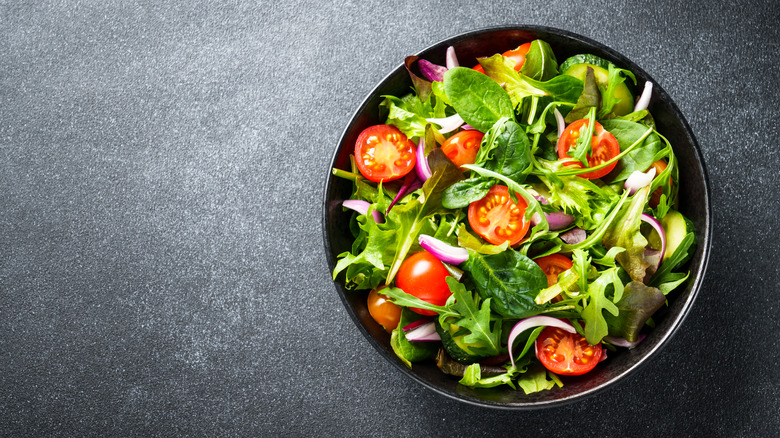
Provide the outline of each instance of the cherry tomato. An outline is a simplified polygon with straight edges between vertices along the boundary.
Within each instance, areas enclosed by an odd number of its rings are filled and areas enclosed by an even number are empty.
[[[387,332],[391,332],[398,326],[401,315],[401,307],[388,300],[385,296],[380,294],[377,289],[372,289],[368,295],[367,302],[368,311],[374,320],[381,325]]]
[[[581,375],[593,369],[600,360],[602,355],[602,349],[601,344],[595,345],[590,345],[583,336],[576,333],[569,333],[557,327],[546,327],[539,335],[535,342],[536,356],[549,371],[561,375]]]
[[[620,151],[619,143],[611,133],[603,129],[602,125],[595,121],[594,132],[591,143],[592,149],[591,153],[587,155],[588,166],[593,167],[601,164],[619,155]],[[588,119],[580,119],[567,126],[558,141],[558,155],[560,159],[570,157],[569,151],[575,148],[579,136],[587,130],[589,121]],[[595,179],[600,178],[608,174],[617,165],[617,161],[602,169],[579,175],[584,178],[591,179]],[[567,163],[568,166],[581,167],[581,163],[572,161]]]
[[[523,238],[528,230],[530,223],[525,218],[526,202],[521,196],[517,194],[517,203],[513,202],[506,186],[496,185],[489,190],[487,195],[480,200],[471,203],[468,210],[468,220],[472,229],[489,242],[495,245],[499,245],[508,240],[510,246],[519,243]]]
[[[442,152],[455,164],[460,167],[465,164],[474,164],[484,134],[476,130],[463,130],[445,140],[441,147]]]
[[[396,286],[408,293],[426,302],[436,305],[443,306],[451,294],[449,287],[444,279],[450,274],[444,265],[437,258],[427,251],[424,250],[407,258],[401,265],[395,280]],[[436,315],[434,311],[416,308],[409,308],[417,313],[424,315]]]
[[[375,182],[396,180],[406,175],[413,169],[416,162],[416,146],[399,129],[391,125],[374,125],[361,132],[356,142],[354,154],[359,171],[366,178]]]
[[[663,194],[663,187],[658,187],[650,196],[649,204],[652,208],[656,208],[660,202],[661,195]],[[656,172],[656,177],[663,171],[667,168],[667,162],[663,160],[659,160],[652,163],[651,167],[655,168]],[[673,182],[673,179],[670,176],[669,181],[670,186]]]
[[[524,44],[523,44],[514,49],[502,53],[502,57],[503,56],[510,59],[515,62],[514,69],[516,71],[520,71],[525,61],[525,56],[530,49],[531,43],[529,42]],[[479,64],[472,69],[484,73],[484,68]]]
[[[570,259],[560,254],[554,254],[534,259],[534,261],[543,271],[547,277],[549,287],[557,283],[559,274],[567,270],[571,269],[573,265]]]

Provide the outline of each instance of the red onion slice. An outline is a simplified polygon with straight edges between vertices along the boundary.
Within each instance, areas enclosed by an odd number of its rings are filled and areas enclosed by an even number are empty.
[[[424,317],[405,326],[401,329],[405,332],[407,332],[422,325],[429,323],[433,321],[433,317]]]
[[[343,207],[353,210],[363,215],[366,215],[371,204],[366,201],[360,200],[346,200],[342,202]],[[384,220],[382,216],[378,211],[374,210],[372,215],[376,223],[384,223]]]
[[[647,172],[633,171],[635,172],[631,173],[624,183],[624,188],[629,190],[629,195],[634,195],[637,191],[646,186],[650,184],[655,177],[656,171],[655,167],[651,167]]]
[[[659,268],[666,250],[666,245],[667,241],[663,227],[659,221],[649,214],[643,213],[641,216],[641,220],[647,223],[653,227],[658,234],[660,238],[661,242],[660,255],[658,262],[656,266],[656,270]]]
[[[403,184],[387,209],[385,214],[388,214],[394,205],[405,196],[410,193],[422,187],[423,183],[417,177],[415,173],[409,173],[404,179]]]
[[[447,49],[446,54],[446,65],[447,69],[449,69],[460,66],[453,46],[449,46]]]
[[[515,325],[510,332],[507,345],[508,345],[509,356],[513,367],[514,367],[514,363],[513,350],[512,346],[516,338],[525,331],[540,326],[548,326],[557,327],[570,333],[576,333],[575,328],[570,324],[559,319],[547,316],[534,316],[522,320],[515,324]]]
[[[439,130],[442,134],[452,132],[466,122],[457,113],[453,115],[445,118],[427,118],[426,121],[442,126]]]
[[[605,336],[603,339],[613,345],[630,349],[634,348],[646,338],[646,334],[641,334],[636,341],[632,342],[628,341],[622,337],[610,336]]]
[[[564,229],[574,223],[575,219],[574,217],[565,213],[561,212],[554,212],[550,213],[544,213],[551,231],[555,231]],[[532,227],[538,225],[540,217],[536,212],[532,217],[530,222]]]
[[[579,243],[583,241],[588,237],[586,231],[578,227],[576,227],[564,233],[559,236],[564,242],[570,245],[574,245]]]
[[[648,108],[652,93],[653,85],[650,81],[646,82],[645,83],[643,91],[634,108],[635,113],[637,111],[644,110]]]
[[[434,64],[421,58],[418,62],[421,74],[427,79],[431,81],[435,81],[442,82],[444,73],[448,70],[446,67]]]
[[[453,265],[458,265],[464,262],[468,259],[468,252],[465,248],[455,247],[445,243],[440,240],[428,235],[420,234],[418,240],[421,246],[441,261]]]
[[[467,130],[475,130],[477,129],[472,126],[467,124],[465,124],[461,126],[462,129]]]
[[[423,341],[442,341],[435,327],[435,323],[432,321],[425,324],[419,326],[405,333],[406,339],[410,341],[414,341],[418,342]]]
[[[431,171],[426,158],[424,151],[425,142],[424,138],[420,138],[417,148],[416,153],[416,160],[415,171],[420,181],[425,182],[431,175]]]

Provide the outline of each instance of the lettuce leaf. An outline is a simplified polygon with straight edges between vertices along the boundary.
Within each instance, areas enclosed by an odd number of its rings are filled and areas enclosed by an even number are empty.
[[[650,190],[649,186],[641,189],[634,194],[629,204],[623,207],[616,218],[607,229],[602,239],[605,248],[610,249],[614,247],[620,247],[626,249],[615,256],[617,261],[629,275],[632,280],[643,282],[650,263],[644,256],[647,241],[640,231],[641,215],[647,203]]]

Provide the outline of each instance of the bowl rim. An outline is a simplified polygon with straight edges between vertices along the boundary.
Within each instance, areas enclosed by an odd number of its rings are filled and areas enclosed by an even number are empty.
[[[333,280],[334,286],[352,320],[374,348],[405,375],[434,392],[454,400],[476,406],[508,410],[531,410],[561,406],[590,397],[615,385],[644,365],[664,347],[684,322],[702,286],[710,256],[712,225],[711,196],[707,169],[701,149],[687,120],[671,97],[647,72],[625,56],[604,44],[590,38],[562,29],[546,26],[518,24],[505,24],[479,28],[453,35],[428,46],[413,55],[418,56],[437,48],[488,33],[504,31],[523,31],[555,34],[596,48],[605,52],[622,63],[637,76],[653,82],[653,88],[663,102],[668,105],[673,115],[682,125],[691,145],[703,180],[704,198],[704,222],[703,239],[697,243],[701,249],[701,256],[697,268],[698,275],[693,278],[689,294],[667,331],[662,334],[656,345],[634,363],[611,378],[590,389],[553,400],[514,403],[498,402],[468,397],[450,392],[427,381],[402,364],[398,359],[381,345],[366,328],[347,299],[344,286]],[[367,93],[358,107],[352,114],[337,143],[330,160],[323,195],[322,221],[323,239],[326,259],[331,275],[335,262],[328,233],[330,200],[328,198],[334,179],[331,171],[336,164],[342,144],[355,124],[359,115],[364,111],[374,95],[406,66],[402,62],[391,70]]]

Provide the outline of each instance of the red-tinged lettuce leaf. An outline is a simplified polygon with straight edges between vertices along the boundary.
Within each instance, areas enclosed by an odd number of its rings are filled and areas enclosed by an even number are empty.
[[[413,72],[412,66],[419,58],[416,56],[406,56],[404,64],[409,74],[418,97],[423,102],[427,101],[432,90],[431,87],[431,82],[420,77]]]
[[[616,259],[633,280],[642,282],[646,275],[647,269],[650,265],[645,256],[645,250],[648,243],[640,231],[641,217],[648,200],[650,188],[645,186],[633,196],[630,203],[622,208],[619,214],[606,231],[602,239],[605,248],[610,249],[614,247],[620,247],[626,250],[616,255]]]
[[[625,286],[622,297],[616,304],[619,311],[617,317],[608,313],[605,317],[608,328],[609,335],[622,337],[631,342],[635,342],[642,328],[650,317],[663,306],[666,300],[665,295],[657,288],[647,286],[637,281],[632,281]]]

